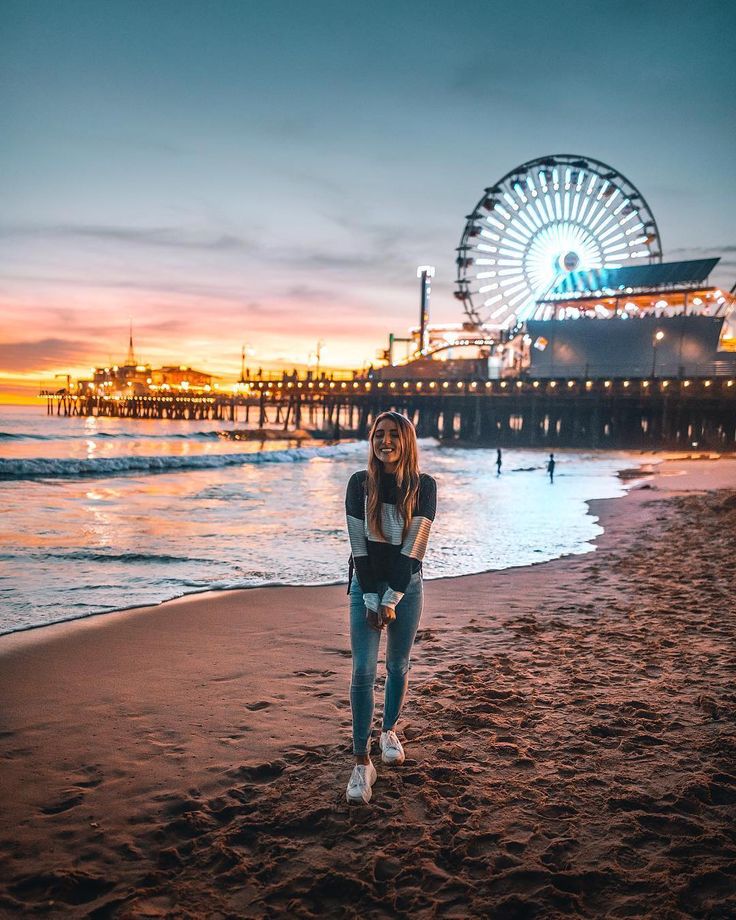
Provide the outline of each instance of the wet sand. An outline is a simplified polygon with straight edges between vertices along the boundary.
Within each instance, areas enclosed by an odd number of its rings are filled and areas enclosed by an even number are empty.
[[[667,462],[623,498],[592,503],[605,528],[594,553],[503,572],[426,582],[425,613],[414,654],[410,693],[400,726],[408,758],[401,768],[387,768],[374,754],[379,776],[369,808],[348,807],[343,792],[350,772],[349,657],[345,587],[258,589],[196,596],[152,607],[0,637],[1,698],[0,913],[8,916],[141,917],[543,917],[736,917],[736,459]]]

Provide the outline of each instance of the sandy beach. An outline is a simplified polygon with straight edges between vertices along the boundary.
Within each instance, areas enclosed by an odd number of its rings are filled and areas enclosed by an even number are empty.
[[[360,917],[591,917],[724,918],[736,916],[736,458],[669,460],[641,479],[624,498],[591,503],[605,529],[594,552],[521,569],[425,582],[425,605],[400,732],[406,740],[406,764],[387,768],[373,750],[379,778],[369,808],[349,808],[343,795],[350,770],[349,654],[345,586],[263,588],[204,595],[0,637],[2,803],[0,819],[0,911],[3,915],[111,918]]]

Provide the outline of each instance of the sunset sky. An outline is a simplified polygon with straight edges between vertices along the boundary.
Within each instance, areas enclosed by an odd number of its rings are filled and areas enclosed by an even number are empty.
[[[250,365],[305,364],[321,338],[324,365],[355,368],[373,360],[391,330],[402,336],[418,314],[417,264],[436,265],[431,319],[459,322],[462,310],[452,296],[455,254],[466,216],[485,188],[524,160],[551,153],[580,153],[608,162],[640,187],[658,221],[666,259],[721,255],[713,282],[730,288],[736,280],[733,69],[734,5],[717,2],[477,2],[358,2],[216,0],[4,0],[0,14],[0,190],[0,385],[4,399],[37,392],[39,381],[124,357],[132,318],[139,359],[155,364],[185,362],[235,380],[243,342],[251,348]]]

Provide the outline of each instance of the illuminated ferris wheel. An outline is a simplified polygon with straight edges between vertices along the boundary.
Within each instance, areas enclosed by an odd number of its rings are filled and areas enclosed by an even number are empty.
[[[554,310],[550,304],[539,304],[570,272],[616,268],[628,265],[662,260],[658,227],[644,198],[632,183],[605,163],[586,157],[564,154],[539,158],[517,167],[486,191],[467,219],[457,256],[458,271],[456,297],[462,301],[470,321],[480,327],[511,328],[529,318],[549,318]]]

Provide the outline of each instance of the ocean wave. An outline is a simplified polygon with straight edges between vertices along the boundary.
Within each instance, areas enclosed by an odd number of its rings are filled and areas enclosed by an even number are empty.
[[[106,478],[135,473],[149,474],[206,469],[214,469],[247,464],[280,463],[296,463],[323,458],[347,457],[365,453],[366,447],[365,442],[350,442],[342,444],[305,448],[293,448],[253,453],[191,456],[128,456],[82,459],[56,458],[0,459],[0,480],[74,479],[91,477]]]
[[[238,501],[258,502],[262,503],[264,499],[263,495],[257,492],[248,490],[238,484],[222,484],[208,487],[191,496],[192,500],[213,501],[225,501],[229,502]]]
[[[121,552],[78,549],[80,550],[15,553],[8,553],[0,554],[0,561],[31,560],[88,561],[95,562],[144,563],[166,564],[184,563],[221,564],[218,560],[189,556],[182,556],[163,553]],[[121,587],[117,586],[94,585],[97,590],[107,587]],[[73,586],[67,590],[79,590]]]
[[[217,560],[188,556],[180,556],[162,553],[124,552],[116,553],[112,552],[108,553],[88,550],[74,550],[67,552],[47,553],[39,554],[44,557],[60,560],[117,562],[127,564],[169,564],[184,563],[188,564],[195,563],[220,565]]]
[[[151,440],[158,441],[181,440],[216,440],[231,437],[232,432],[225,430],[212,430],[210,431],[174,433],[118,432],[92,431],[79,431],[74,433],[60,434],[39,434],[35,432],[0,432],[0,441],[6,440],[57,441],[114,440]],[[288,440],[288,433],[283,437]]]

